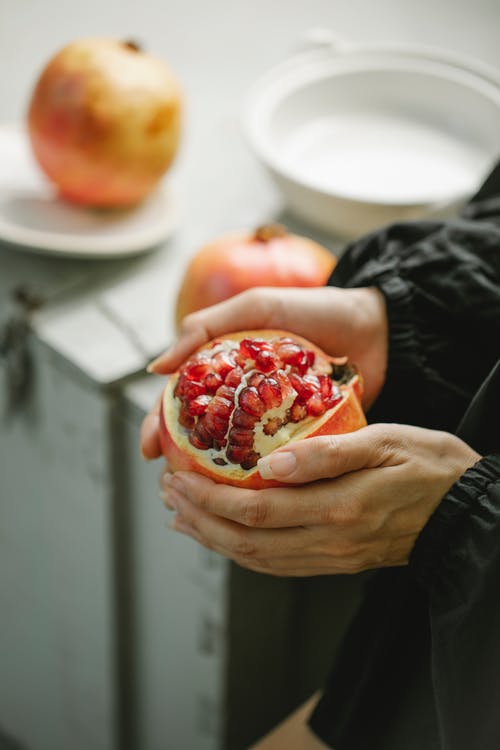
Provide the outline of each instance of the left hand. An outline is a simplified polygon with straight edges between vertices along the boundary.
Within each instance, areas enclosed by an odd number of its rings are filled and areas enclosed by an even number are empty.
[[[287,482],[290,486],[260,490],[249,490],[218,484],[203,476],[191,472],[166,473],[162,479],[166,504],[178,511],[172,527],[249,569],[279,576],[301,576],[358,572],[372,568],[406,564],[416,539],[429,517],[452,485],[480,456],[461,440],[447,433],[403,425],[377,424],[349,434],[311,438],[289,444],[259,462],[260,474]]]

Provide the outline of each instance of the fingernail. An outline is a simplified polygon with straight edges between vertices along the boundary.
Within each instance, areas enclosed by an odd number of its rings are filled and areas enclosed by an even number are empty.
[[[152,374],[154,374],[155,373],[154,368],[158,360],[157,359],[153,359],[147,366],[146,369],[147,373]]]
[[[170,510],[176,510],[176,506],[175,505],[172,501],[171,497],[168,493],[163,491],[159,491],[159,496],[162,501],[166,507]]]
[[[297,464],[295,455],[288,451],[274,453],[260,459],[257,464],[258,469],[261,477],[265,479],[280,478],[287,476],[295,470]]]

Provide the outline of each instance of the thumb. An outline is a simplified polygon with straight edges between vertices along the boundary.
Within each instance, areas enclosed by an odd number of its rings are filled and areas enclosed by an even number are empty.
[[[386,461],[387,455],[385,448],[385,433],[383,425],[372,425],[350,433],[314,437],[292,443],[260,459],[257,465],[260,475],[265,479],[273,479],[289,483],[304,483],[322,479],[337,477],[347,473],[378,466]]]

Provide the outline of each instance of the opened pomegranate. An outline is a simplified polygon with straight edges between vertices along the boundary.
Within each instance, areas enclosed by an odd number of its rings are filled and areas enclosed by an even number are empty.
[[[150,193],[172,161],[177,150],[180,132],[181,100],[179,87],[172,74],[163,62],[145,53],[134,43],[103,39],[86,39],[70,43],[49,61],[35,86],[28,111],[28,127],[33,151],[43,171],[58,186],[61,197],[83,205],[103,207],[119,207],[137,203]]]
[[[289,233],[280,225],[261,226],[254,233],[242,232],[222,237],[205,246],[194,255],[188,266],[178,294],[176,309],[177,324],[188,314],[219,302],[254,286],[293,287],[306,287],[323,286],[334,268],[336,259],[327,249],[307,238]]]
[[[279,484],[261,478],[256,467],[258,459],[290,441],[326,434],[349,432],[364,426],[366,422],[360,403],[362,388],[360,377],[346,359],[333,359],[305,339],[282,331],[264,330],[242,332],[226,335],[210,342],[193,355],[169,380],[163,396],[160,423],[160,435],[163,452],[173,470],[192,470],[206,475],[217,481],[237,486],[257,488]]]

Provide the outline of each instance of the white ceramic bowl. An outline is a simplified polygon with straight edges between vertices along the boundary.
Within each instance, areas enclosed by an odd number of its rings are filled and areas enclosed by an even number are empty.
[[[254,151],[272,175],[291,210],[300,218],[323,230],[347,237],[358,236],[387,222],[450,214],[470,196],[500,155],[500,74],[484,65],[450,54],[427,49],[399,46],[364,48],[323,43],[295,56],[274,68],[253,86],[245,104],[244,119],[247,134]]]

